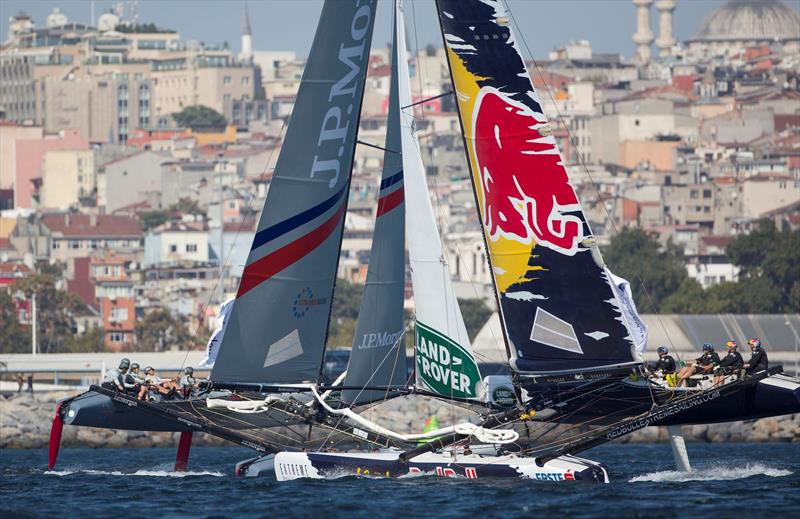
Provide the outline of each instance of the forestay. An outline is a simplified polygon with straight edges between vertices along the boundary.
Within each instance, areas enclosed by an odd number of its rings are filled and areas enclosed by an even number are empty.
[[[548,121],[543,112],[502,4],[493,0],[437,0],[437,4],[476,196],[483,226],[501,317],[513,367],[519,372],[549,373],[572,372],[635,362],[632,336],[575,191],[569,180]]]
[[[376,2],[372,0],[327,0],[324,5],[299,89],[290,123],[274,173],[265,205],[239,287],[236,300],[211,377],[216,382],[290,382],[317,381],[323,357],[351,175],[352,162],[374,22]]]
[[[416,313],[415,350],[417,384],[443,396],[465,398],[477,397],[477,385],[481,378],[470,344],[463,318],[452,285],[449,268],[445,257],[428,190],[419,146],[414,129],[414,109],[412,104],[402,7],[398,3],[396,15],[397,43],[394,47],[398,55],[399,101],[402,108],[400,116],[403,167],[405,175],[407,238]]]
[[[407,376],[403,314],[405,275],[404,219],[405,213],[403,178],[403,167],[400,151],[400,106],[398,102],[397,69],[397,55],[393,52],[391,69],[392,73],[388,110],[387,130],[379,195],[367,276],[344,385],[350,387],[405,385]],[[386,390],[345,390],[341,398],[347,403],[363,403],[383,399],[387,394]]]

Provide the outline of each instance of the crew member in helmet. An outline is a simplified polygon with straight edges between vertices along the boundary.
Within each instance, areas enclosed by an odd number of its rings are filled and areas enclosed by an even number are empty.
[[[140,368],[138,363],[132,363],[127,371],[123,376],[123,384],[125,391],[138,396],[142,387],[144,380],[139,373]]]
[[[714,381],[714,385],[717,386],[721,385],[724,381],[725,376],[729,375],[741,369],[744,363],[742,356],[737,350],[739,345],[733,340],[729,340],[726,344],[727,352],[726,356],[722,358],[718,365],[714,369],[715,376]]]
[[[670,355],[667,346],[658,346],[657,351],[659,358],[652,366],[653,373],[662,377],[675,372],[676,370],[676,364],[674,358]]]
[[[718,354],[715,352],[712,344],[706,343],[702,346],[703,354],[690,365],[682,368],[678,375],[679,381],[678,386],[682,385],[689,377],[699,373],[708,373],[712,371],[714,366],[718,365],[720,360]]]
[[[124,377],[130,366],[130,360],[124,357],[120,362],[118,368],[109,369],[106,373],[101,386],[107,389],[111,389],[119,391],[125,391],[124,381]]]
[[[186,367],[184,371],[184,375],[180,379],[179,384],[181,395],[185,398],[189,398],[196,388],[196,381],[193,375],[195,370],[191,367]]]
[[[768,369],[768,360],[767,355],[763,348],[760,339],[754,338],[747,341],[751,351],[751,358],[743,366],[746,370],[747,374],[752,374]]]

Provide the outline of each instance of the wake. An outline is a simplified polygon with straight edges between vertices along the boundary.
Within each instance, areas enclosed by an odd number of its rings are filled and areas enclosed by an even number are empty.
[[[760,463],[755,463],[743,466],[735,467],[719,465],[700,467],[689,472],[677,471],[661,471],[635,476],[628,482],[661,482],[676,483],[698,481],[737,480],[757,476],[780,477],[792,475],[792,471],[767,466]]]
[[[93,475],[119,476],[172,477],[177,478],[203,476],[220,477],[226,476],[222,473],[217,471],[191,471],[177,472],[165,470],[138,470],[134,472],[110,471],[82,469],[71,470],[67,469],[63,470],[50,470],[42,472],[46,475],[63,476],[69,476],[78,474]]]

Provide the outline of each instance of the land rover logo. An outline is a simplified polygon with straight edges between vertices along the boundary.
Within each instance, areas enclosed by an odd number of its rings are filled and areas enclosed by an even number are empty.
[[[506,386],[499,386],[494,389],[492,393],[492,401],[497,404],[504,407],[510,407],[514,406],[516,402],[516,398],[513,389]]]
[[[431,390],[439,394],[463,398],[474,398],[476,394],[476,385],[481,379],[478,367],[471,353],[460,345],[445,336],[417,321],[415,337],[416,346],[415,351],[417,377]]]

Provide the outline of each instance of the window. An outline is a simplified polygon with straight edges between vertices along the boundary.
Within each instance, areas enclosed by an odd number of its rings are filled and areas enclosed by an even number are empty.
[[[177,252],[177,245],[173,244],[169,246],[169,249],[172,254],[173,253]]]
[[[227,85],[231,83],[231,76],[224,76],[223,79],[223,84]]]
[[[60,241],[54,240],[52,243],[52,249],[59,249],[60,247]]]
[[[712,191],[709,189],[704,189],[703,192],[703,198],[711,198],[712,194]]]
[[[248,85],[249,83],[249,79],[251,79],[247,76],[243,76],[241,79],[241,84],[244,85]]]
[[[112,308],[110,315],[110,322],[122,322],[128,319],[128,308]]]
[[[186,252],[197,252],[198,246],[197,248],[197,244],[187,244],[186,247]]]
[[[69,243],[69,248],[72,249],[79,249],[80,247],[80,241],[76,240],[70,240]]]
[[[109,335],[109,341],[113,343],[120,343],[124,342],[125,338],[125,333],[123,332],[111,332]]]

